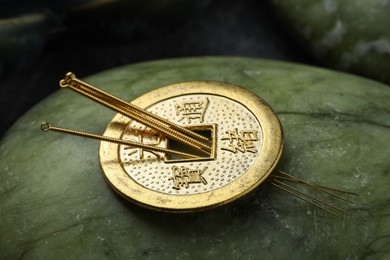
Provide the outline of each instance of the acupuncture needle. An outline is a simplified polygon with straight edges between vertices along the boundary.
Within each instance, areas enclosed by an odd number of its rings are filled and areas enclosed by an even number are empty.
[[[64,79],[60,81],[60,87],[68,87],[74,91],[107,107],[126,116],[155,129],[176,140],[194,148],[195,149],[210,154],[212,149],[203,141],[209,141],[206,137],[200,135],[190,130],[172,123],[135,106],[94,87],[89,84],[77,79],[73,73],[68,73]],[[195,137],[202,141],[196,140]],[[190,137],[188,133],[190,133]]]
[[[87,90],[92,90],[96,95],[100,94],[102,99],[109,98],[107,102],[117,103],[129,109],[149,117],[155,119],[160,123],[165,124],[170,127],[186,134],[193,137],[205,142],[210,142],[210,139],[197,133],[186,128],[178,125],[155,114],[149,112],[149,111],[142,109],[135,105],[131,103],[127,102],[100,89],[95,87],[92,85],[77,78],[73,73],[70,72],[66,75],[64,80],[60,81],[60,87],[67,87],[69,83],[75,82],[79,84],[80,87],[84,87]],[[72,85],[74,84],[69,84]]]
[[[128,140],[124,140],[105,136],[98,135],[86,132],[65,128],[58,127],[54,126],[47,122],[43,122],[41,125],[41,129],[45,132],[49,131],[53,131],[78,136],[84,137],[92,139],[97,139],[97,140],[120,144],[128,146],[132,148],[141,148],[147,151],[161,152],[172,155],[187,159],[191,159],[198,158],[194,155],[186,153],[161,147],[149,145],[141,143]]]
[[[336,192],[353,195],[357,196],[358,194],[352,192],[335,189],[317,185],[309,183],[295,176],[286,173],[280,170],[276,170],[276,172],[270,176],[269,180],[270,184],[276,187],[309,203],[314,206],[323,210],[333,215],[340,217],[340,213],[342,213],[350,215],[350,213],[325,201],[318,198],[314,197],[287,184],[281,181],[289,181],[294,182],[305,185],[318,191],[329,195],[333,197],[344,201],[349,203],[353,203],[352,202],[334,193]],[[324,207],[332,208],[333,210],[328,209]],[[276,175],[278,174],[283,176]]]

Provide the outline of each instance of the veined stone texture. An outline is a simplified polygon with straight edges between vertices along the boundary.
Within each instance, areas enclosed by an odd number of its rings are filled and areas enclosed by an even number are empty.
[[[342,73],[295,64],[254,59],[205,57],[165,60],[125,66],[91,76],[84,80],[128,101],[160,86],[183,81],[203,80],[220,81],[242,86],[262,97],[277,112],[284,129],[284,152],[277,168],[312,182],[326,186],[356,192],[359,196],[348,196],[353,204],[333,202],[353,214],[344,218],[337,218],[265,183],[245,197],[233,203],[212,210],[191,214],[167,214],[141,208],[119,197],[106,183],[101,173],[98,155],[99,142],[55,133],[43,133],[40,129],[41,122],[46,120],[57,125],[101,134],[115,113],[67,90],[60,90],[31,109],[11,128],[0,143],[0,252],[3,259],[54,259],[60,256],[70,259],[145,258],[154,259],[385,259],[390,257],[390,192],[390,166],[388,145],[390,141],[390,89],[383,84]]]
[[[325,64],[334,68],[351,72],[375,79],[390,84],[390,79],[390,0],[372,0],[368,1],[344,0],[322,0],[318,1],[304,0],[291,1],[287,0],[269,0],[279,18],[299,41],[301,45],[319,60]]]

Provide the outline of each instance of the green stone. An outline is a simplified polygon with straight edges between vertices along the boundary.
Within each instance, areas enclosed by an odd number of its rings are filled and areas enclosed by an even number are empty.
[[[0,16],[0,78],[8,73],[22,69],[33,63],[37,59],[43,48],[46,41],[48,26],[48,15],[43,12],[28,12],[5,18]]]
[[[299,41],[301,45],[319,60],[325,64],[337,69],[348,71],[378,80],[390,84],[390,1],[386,0],[373,0],[367,1],[345,0],[324,0],[320,1],[304,0],[269,0],[275,11],[285,25]]]
[[[265,183],[245,197],[223,207],[198,213],[184,214],[165,214],[141,208],[122,199],[107,185],[100,171],[98,155],[99,142],[55,133],[42,133],[40,123],[47,120],[56,125],[102,134],[114,113],[68,90],[60,90],[30,110],[8,132],[0,144],[0,251],[3,259],[53,259],[63,256],[70,259],[93,259],[145,257],[149,259],[337,259],[384,259],[390,257],[390,192],[390,165],[388,145],[390,141],[390,89],[380,83],[337,72],[289,63],[240,58],[209,58],[205,57],[167,60],[124,66],[89,77],[85,80],[129,101],[159,86],[175,82],[194,80],[222,81],[246,87],[267,101],[277,113],[284,128],[285,148],[278,168],[315,183],[335,188],[357,192],[360,196],[348,196],[353,204],[334,202],[353,214],[344,218],[337,218]]]

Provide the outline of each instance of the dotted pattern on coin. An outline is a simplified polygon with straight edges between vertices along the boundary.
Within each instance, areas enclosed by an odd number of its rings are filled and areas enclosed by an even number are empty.
[[[243,175],[253,165],[259,154],[262,144],[262,132],[260,124],[252,113],[243,105],[238,102],[222,96],[206,94],[191,94],[171,98],[155,103],[146,109],[151,112],[178,124],[184,126],[217,125],[216,156],[215,160],[167,163],[162,159],[163,153],[151,153],[138,148],[134,150],[120,144],[119,149],[119,157],[125,171],[134,181],[151,190],[167,194],[184,195],[208,192],[223,187]],[[167,140],[157,132],[135,121],[131,120],[122,135],[122,139],[135,141],[167,148]]]

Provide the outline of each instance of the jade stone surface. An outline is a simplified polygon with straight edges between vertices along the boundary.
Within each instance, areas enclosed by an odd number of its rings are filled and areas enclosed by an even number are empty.
[[[353,203],[339,204],[353,215],[337,218],[265,183],[245,197],[235,202],[209,211],[187,214],[165,214],[141,208],[122,199],[107,185],[101,173],[98,155],[99,142],[55,133],[42,133],[40,123],[47,120],[56,125],[102,134],[114,113],[68,90],[60,90],[31,109],[11,128],[0,143],[0,251],[3,259],[53,259],[63,255],[70,259],[96,259],[145,257],[149,259],[382,259],[390,258],[390,196],[389,192],[390,178],[389,144],[390,140],[390,89],[382,84],[347,74],[289,63],[240,58],[220,58],[207,57],[165,60],[125,66],[91,76],[85,80],[128,101],[157,87],[176,82],[196,80],[221,81],[245,87],[263,98],[276,111],[284,128],[285,146],[278,168],[315,183],[358,193],[359,197],[349,196]]]
[[[323,0],[319,1],[305,0],[298,0],[294,1],[286,0],[269,0],[275,11],[285,25],[299,41],[304,49],[308,50],[312,54],[319,60],[328,65],[337,69],[348,71],[375,79],[390,84],[390,1],[386,0],[373,0],[367,1],[345,0]]]

